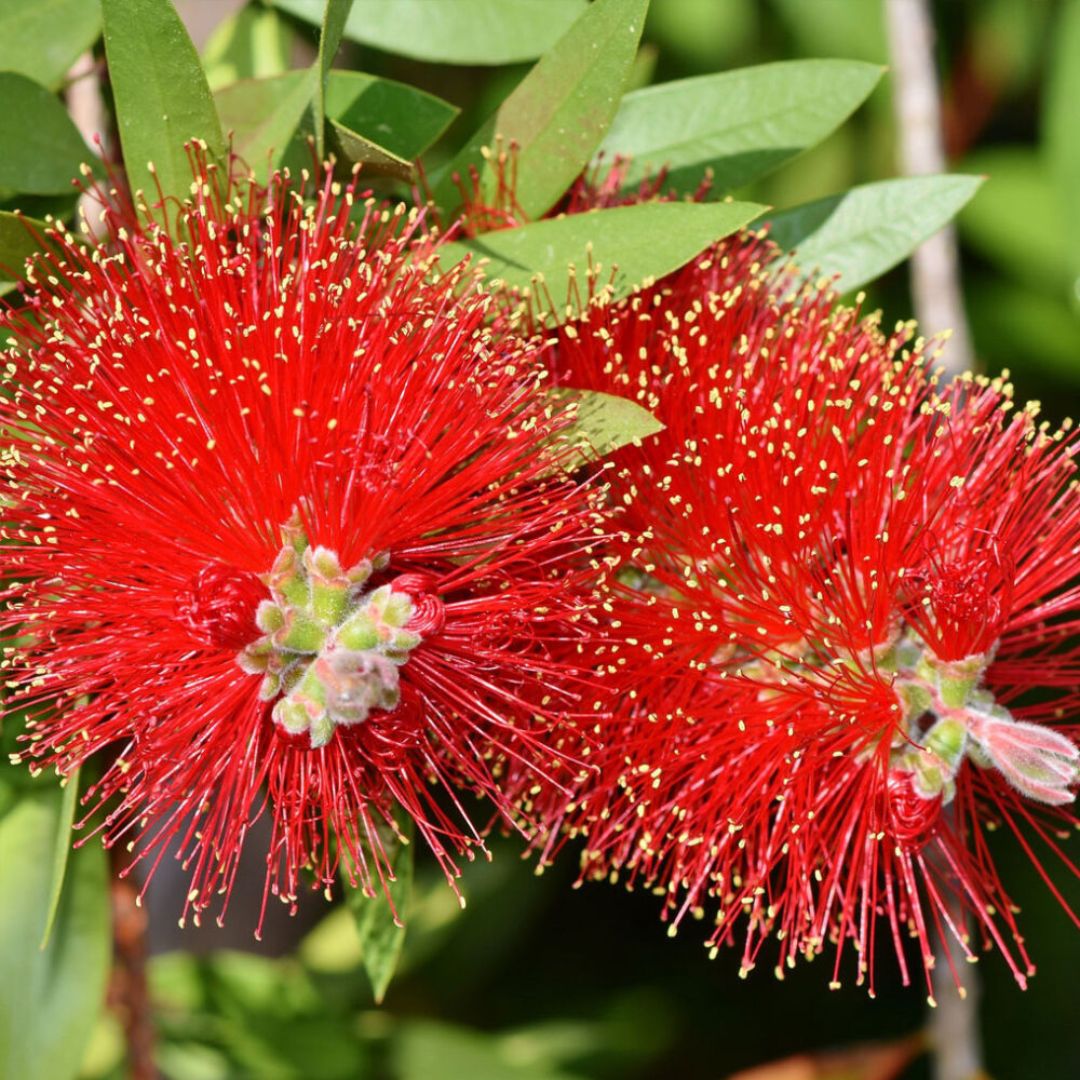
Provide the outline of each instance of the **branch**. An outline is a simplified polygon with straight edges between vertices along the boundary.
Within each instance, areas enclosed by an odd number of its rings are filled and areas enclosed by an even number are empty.
[[[901,170],[907,175],[923,175],[944,172],[946,165],[943,146],[940,95],[934,60],[934,32],[927,0],[885,0],[890,57],[894,73],[894,108],[897,121]],[[955,227],[949,224],[921,245],[911,258],[911,283],[916,315],[925,333],[930,334],[952,331],[941,356],[949,378],[974,367],[972,344],[963,305]]]

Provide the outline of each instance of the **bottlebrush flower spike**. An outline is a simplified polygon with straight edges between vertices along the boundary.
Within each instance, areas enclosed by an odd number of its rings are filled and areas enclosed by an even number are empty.
[[[485,325],[487,306],[457,273],[432,283],[426,272],[432,251],[416,220],[326,181],[308,198],[277,176],[266,190],[230,187],[196,154],[195,185],[174,232],[106,208],[103,234],[88,246],[58,232],[55,253],[36,265],[21,308],[5,313],[8,396],[0,400],[6,509],[3,522],[7,719],[24,712],[29,734],[22,758],[66,772],[101,751],[107,768],[89,795],[108,845],[126,841],[152,869],[171,850],[191,873],[187,913],[198,918],[218,894],[224,912],[248,829],[263,812],[273,819],[266,890],[294,904],[305,867],[315,888],[331,886],[341,858],[369,893],[390,873],[379,832],[399,807],[411,816],[450,877],[456,857],[482,841],[457,801],[459,789],[485,797],[509,814],[514,785],[542,786],[559,760],[547,733],[570,730],[580,710],[597,594],[589,552],[596,539],[597,492],[558,471],[560,419],[549,415],[533,345],[497,335]]]
[[[942,393],[908,325],[889,336],[817,287],[797,288],[762,236],[744,235],[723,241],[683,270],[618,304],[598,298],[577,321],[559,329],[549,362],[558,382],[633,397],[667,425],[660,436],[619,450],[608,478],[634,540],[617,550],[621,591],[608,610],[627,641],[606,660],[606,677],[622,684],[622,708],[610,719],[572,802],[542,808],[551,828],[542,850],[550,858],[568,835],[585,837],[585,876],[643,884],[661,895],[673,929],[688,915],[711,920],[710,948],[741,942],[741,970],[748,973],[772,941],[777,975],[801,957],[833,950],[833,982],[839,985],[846,945],[854,945],[856,979],[873,989],[875,942],[891,937],[905,983],[910,976],[903,938],[913,935],[929,972],[934,932],[945,932],[973,960],[973,944],[955,914],[962,908],[985,945],[998,945],[1021,984],[1033,970],[983,832],[1002,824],[1017,836],[1049,883],[1031,838],[1078,874],[1058,844],[1062,826],[1075,827],[1080,605],[1075,569],[1080,537],[1075,435],[1039,424],[1032,408],[1016,412],[1006,382],[966,378]]]

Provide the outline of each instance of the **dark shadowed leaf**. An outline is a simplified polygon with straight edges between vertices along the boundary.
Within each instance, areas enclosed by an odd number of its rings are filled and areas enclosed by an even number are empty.
[[[60,100],[49,90],[23,75],[0,71],[0,147],[0,189],[31,194],[57,194],[69,192],[82,163],[97,160],[83,141]]]
[[[401,812],[396,819],[403,841],[387,826],[380,829],[382,843],[393,871],[394,880],[386,882],[390,903],[376,882],[376,896],[369,897],[346,883],[347,902],[354,915],[361,948],[361,961],[372,987],[375,1003],[381,1003],[397,968],[403,948],[414,877],[414,827],[412,818]]]
[[[484,272],[491,282],[500,281],[516,289],[530,292],[537,277],[544,279],[539,304],[545,308],[549,296],[557,317],[576,315],[579,297],[587,294],[586,278],[592,267],[601,286],[610,283],[613,297],[625,296],[639,286],[677,269],[718,239],[735,231],[762,212],[759,204],[735,202],[705,204],[656,202],[622,207],[540,221],[518,228],[488,233],[474,239],[445,245],[441,260],[447,267],[469,255],[489,260]]]
[[[94,43],[101,30],[101,12],[98,0],[0,0],[0,70],[22,73],[51,88],[56,88],[62,81],[75,60]]]
[[[429,0],[355,0],[345,30],[345,37],[386,51],[433,62],[459,64],[499,65],[533,59],[547,51],[587,5],[585,0],[453,0],[449,3]],[[277,7],[318,26],[322,16],[321,0],[271,0]]]
[[[450,208],[460,199],[453,175],[466,176],[470,165],[479,170],[482,191],[489,199],[495,195],[498,177],[496,160],[482,154],[500,138],[502,147],[517,146],[515,199],[527,218],[536,218],[551,208],[588,162],[616,112],[632,67],[649,0],[595,0],[588,10],[540,60],[491,117],[444,169],[435,186],[436,203]]]
[[[623,100],[600,149],[608,162],[617,155],[630,156],[625,183],[630,187],[666,165],[670,184],[681,190],[694,190],[708,165],[714,171],[716,188],[724,192],[762,176],[826,137],[864,101],[882,76],[882,67],[848,60],[803,60],[770,64],[665,83],[630,92]]]
[[[0,954],[4,959],[4,977],[0,982],[0,1076],[31,1080],[66,1080],[75,1076],[103,999],[110,954],[110,927],[105,854],[100,845],[92,843],[72,853],[52,932],[45,948],[41,948],[53,885],[54,863],[47,855],[58,843],[58,831],[69,829],[61,813],[62,791],[56,786],[25,792],[0,820]]]
[[[942,175],[891,180],[859,186],[841,194],[768,215],[771,237],[785,250],[794,250],[797,263],[809,274],[838,275],[837,287],[845,292],[857,289],[907,258],[916,247],[948,222],[975,193],[983,179],[975,176]]]
[[[156,199],[156,187],[147,164],[152,162],[164,196],[186,197],[193,179],[184,144],[197,137],[206,141],[211,156],[222,159],[226,151],[218,115],[196,51],[170,0],[102,0],[107,58],[125,164],[132,190],[144,190],[149,200]]]

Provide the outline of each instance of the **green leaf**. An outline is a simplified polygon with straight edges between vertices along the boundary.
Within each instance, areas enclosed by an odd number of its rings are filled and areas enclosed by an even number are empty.
[[[0,292],[7,291],[15,282],[25,277],[25,260],[45,248],[44,230],[49,227],[45,222],[25,217],[21,214],[0,210]]]
[[[1077,129],[1077,101],[1080,96],[1080,2],[1071,0],[1061,5],[1053,40],[1053,53],[1045,100],[1043,127],[1046,152],[1056,190],[1056,201],[1066,245],[1070,277],[1068,294],[1072,303],[1080,307],[1080,141]]]
[[[365,174],[370,175],[391,177],[408,181],[413,178],[414,171],[411,163],[394,155],[382,147],[364,138],[336,121],[331,119],[329,137],[331,147],[338,159],[348,164],[359,163],[363,165]]]
[[[205,139],[211,156],[224,160],[226,149],[215,105],[195,49],[170,0],[102,0],[105,28],[105,46],[125,166],[132,191],[143,189],[153,203],[158,189],[147,166],[152,161],[163,196],[185,198],[189,193],[193,177],[184,146],[191,138]]]
[[[451,0],[356,0],[344,30],[347,38],[388,52],[437,63],[499,65],[534,59],[547,51],[573,21],[587,9],[586,0]],[[309,22],[318,24],[322,12],[314,0],[271,0],[277,7]]]
[[[411,161],[417,158],[440,137],[459,112],[457,108],[437,97],[403,83],[351,71],[331,71],[326,89],[325,106],[328,117],[401,158]]]
[[[58,87],[77,58],[92,46],[101,31],[101,12],[98,0],[0,0],[0,70],[17,72],[53,89]]]
[[[569,1073],[545,1064],[522,1060],[513,1052],[519,1049],[513,1042],[502,1040],[496,1035],[438,1021],[423,1019],[407,1019],[400,1022],[394,1041],[394,1075],[402,1080],[431,1080],[436,1077],[466,1077],[470,1080],[572,1080],[580,1074]]]
[[[1019,372],[1022,382],[1027,383],[1035,371],[1050,380],[1059,394],[1066,389],[1062,383],[1080,387],[1080,321],[1061,292],[1050,295],[1026,288],[1023,284],[996,279],[980,281],[973,293],[979,301],[969,306],[972,328],[979,355],[992,371],[1004,365]],[[1053,407],[1062,408],[1056,401]]]
[[[0,100],[4,101],[0,115],[0,188],[28,194],[57,194],[70,192],[81,164],[96,159],[86,146],[59,99],[47,89],[23,75],[0,71]]]
[[[41,949],[46,948],[52,933],[59,910],[68,865],[72,849],[72,830],[78,798],[79,782],[79,770],[75,769],[66,779],[63,785],[58,825],[53,853],[52,879],[44,931],[41,940]]]
[[[311,105],[318,83],[318,70],[313,67],[265,79],[242,80],[218,91],[215,100],[224,130],[232,135],[234,150],[261,180],[265,180],[273,170],[281,166],[287,155],[309,168],[313,163],[303,144],[296,145],[296,136]]]
[[[361,948],[361,961],[372,987],[375,1003],[381,1004],[400,960],[406,932],[405,923],[413,886],[414,850],[414,824],[412,818],[403,812],[394,815],[399,836],[388,826],[380,827],[380,837],[394,876],[386,885],[393,907],[379,891],[379,883],[375,881],[376,897],[368,897],[359,890],[348,886],[346,872],[342,876],[346,882],[348,906],[354,915]]]
[[[586,165],[614,117],[634,61],[649,0],[596,0],[549,52],[545,54],[490,118],[443,170],[433,192],[437,203],[450,209],[458,198],[454,175],[466,176],[470,165],[478,168],[485,197],[494,198],[498,181],[497,164],[482,153],[502,138],[504,147],[517,146],[515,201],[527,218],[537,218],[552,207]]]
[[[340,46],[345,25],[354,0],[325,0],[325,5],[319,41],[317,64],[319,75],[313,106],[314,124],[317,156],[320,161],[324,160],[326,143],[325,122],[326,113],[324,101],[327,81],[333,60]]]
[[[706,166],[713,168],[716,187],[725,192],[764,175],[825,138],[861,104],[877,84],[884,69],[877,65],[845,60],[804,60],[774,63],[666,83],[627,93],[600,148],[608,162],[616,155],[630,156],[625,185],[632,186],[666,166],[670,184],[680,190],[693,190],[701,180]]]
[[[469,255],[489,260],[484,271],[488,279],[529,294],[536,278],[542,277],[544,292],[558,308],[556,315],[576,316],[575,296],[586,289],[585,280],[591,266],[597,272],[599,285],[610,283],[614,298],[627,295],[638,287],[678,269],[711,244],[743,226],[763,211],[759,204],[735,202],[701,204],[686,202],[653,203],[607,209],[535,222],[519,228],[488,233],[473,239],[444,245],[440,262],[447,267]]]
[[[105,853],[99,844],[91,843],[72,853],[67,884],[57,910],[54,930],[45,949],[40,948],[48,912],[53,873],[52,861],[41,856],[55,847],[58,832],[68,828],[61,814],[62,794],[58,786],[27,793],[0,819],[0,954],[4,959],[4,977],[0,982],[0,1076],[31,1080],[68,1080],[76,1075],[103,998],[110,957],[110,924]]]
[[[1052,176],[1034,147],[1025,145],[991,147],[967,157],[963,163],[964,171],[986,175],[987,180],[978,197],[966,205],[958,217],[958,225],[965,242],[993,261],[1001,272],[1016,280],[1035,283],[1062,296],[1070,279],[1069,248]]]
[[[806,272],[839,276],[838,288],[845,292],[859,288],[907,258],[916,247],[951,220],[982,184],[981,176],[941,175],[890,180],[858,186],[844,193],[768,215],[771,236],[784,250],[794,250],[796,260]]]
[[[573,409],[574,422],[560,433],[560,439],[572,444],[583,462],[590,462],[602,458],[622,447],[657,433],[665,426],[643,407],[626,398],[598,391],[559,387],[548,392],[558,410]]]
[[[401,83],[358,73],[332,70],[329,77],[325,101],[327,118],[382,152],[383,157],[397,161],[396,170],[419,156],[445,129],[458,110],[438,98]],[[264,79],[243,80],[217,91],[215,98],[224,129],[233,134],[235,151],[261,175],[283,163],[310,168],[312,161],[304,135],[311,132],[309,107],[316,89],[317,71],[313,68]]]
[[[289,69],[293,34],[287,21],[274,10],[255,4],[248,4],[219,24],[203,49],[203,64],[211,91],[242,79],[266,77],[283,73]]]

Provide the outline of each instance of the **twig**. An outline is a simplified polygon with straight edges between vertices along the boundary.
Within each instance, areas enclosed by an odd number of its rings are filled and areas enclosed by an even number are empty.
[[[885,0],[890,55],[893,69],[893,99],[899,135],[899,149],[902,171],[911,176],[941,173],[945,168],[939,86],[934,61],[934,32],[927,0]],[[911,260],[911,283],[916,315],[925,333],[932,334],[950,330],[952,335],[945,344],[941,360],[949,377],[974,367],[973,349],[962,300],[955,228],[949,224],[915,250]]]
[[[145,909],[137,903],[138,885],[131,877],[119,877],[125,860],[117,848],[110,851],[113,877],[111,888],[114,948],[114,966],[108,1001],[119,1015],[125,1032],[129,1080],[155,1080],[157,1074],[154,1063],[154,1032],[146,973],[147,945],[146,940],[148,920]]]

